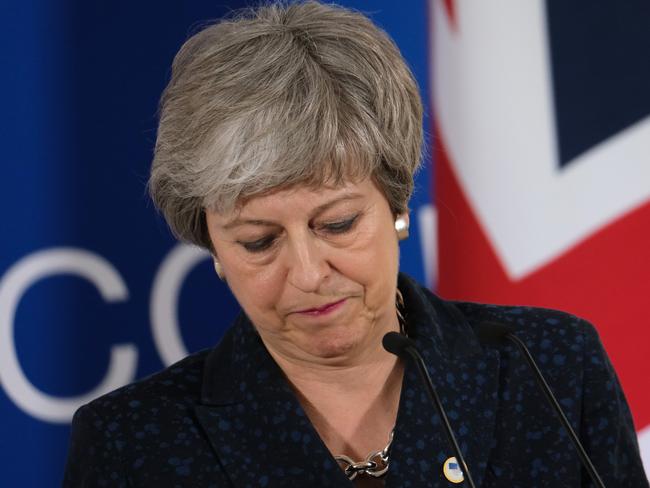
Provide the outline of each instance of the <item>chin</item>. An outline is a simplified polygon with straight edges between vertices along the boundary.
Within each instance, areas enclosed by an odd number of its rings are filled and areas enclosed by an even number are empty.
[[[350,356],[362,343],[361,337],[357,334],[352,333],[348,330],[336,333],[330,333],[323,337],[316,337],[309,341],[307,349],[309,353],[317,357],[325,359],[334,359],[339,358],[343,359]]]

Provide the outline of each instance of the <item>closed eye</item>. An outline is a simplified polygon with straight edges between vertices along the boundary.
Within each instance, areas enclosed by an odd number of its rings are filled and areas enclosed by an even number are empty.
[[[350,231],[354,227],[358,220],[360,213],[350,218],[332,222],[325,223],[319,226],[320,230],[328,234],[337,235],[343,234]],[[253,241],[237,241],[245,250],[251,253],[261,253],[270,249],[271,249],[277,240],[277,236],[274,234],[269,235]]]
[[[358,214],[348,219],[345,219],[340,221],[332,222],[323,224],[321,227],[324,231],[333,234],[342,234],[351,230],[354,226],[358,219],[359,215]]]
[[[257,253],[262,252],[271,248],[276,239],[276,235],[270,235],[254,241],[238,241],[246,250],[252,253]]]

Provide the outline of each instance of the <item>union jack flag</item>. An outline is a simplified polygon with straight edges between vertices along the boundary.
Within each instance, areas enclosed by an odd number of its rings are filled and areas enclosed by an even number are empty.
[[[583,3],[558,0],[494,0],[486,3],[461,0],[431,0],[430,7],[434,128],[435,192],[438,226],[438,290],[443,296],[498,303],[520,303],[563,309],[594,322],[620,377],[634,416],[646,468],[650,470],[650,200],[650,14],[650,4],[640,1]]]

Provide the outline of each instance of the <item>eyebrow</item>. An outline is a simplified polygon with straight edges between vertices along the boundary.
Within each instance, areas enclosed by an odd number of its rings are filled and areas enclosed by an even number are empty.
[[[363,197],[362,193],[350,192],[337,197],[316,207],[311,213],[310,219],[316,216],[343,201],[359,199]],[[221,227],[226,230],[243,225],[272,226],[277,226],[279,223],[268,220],[260,219],[242,219],[238,217],[235,218]]]

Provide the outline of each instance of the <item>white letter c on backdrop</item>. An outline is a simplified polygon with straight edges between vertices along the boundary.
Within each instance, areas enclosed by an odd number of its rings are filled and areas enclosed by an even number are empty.
[[[128,298],[128,290],[120,275],[111,264],[100,256],[81,249],[65,248],[57,248],[34,253],[23,258],[10,267],[0,281],[0,380],[7,394],[19,408],[38,419],[54,423],[68,423],[77,408],[100,395],[132,381],[135,377],[137,365],[137,350],[133,344],[115,345],[111,347],[109,368],[105,377],[100,384],[90,391],[80,396],[60,398],[43,393],[33,386],[23,372],[18,359],[14,341],[14,323],[16,311],[22,296],[31,285],[46,277],[59,274],[70,274],[82,277],[93,284],[106,302],[122,301]]]

